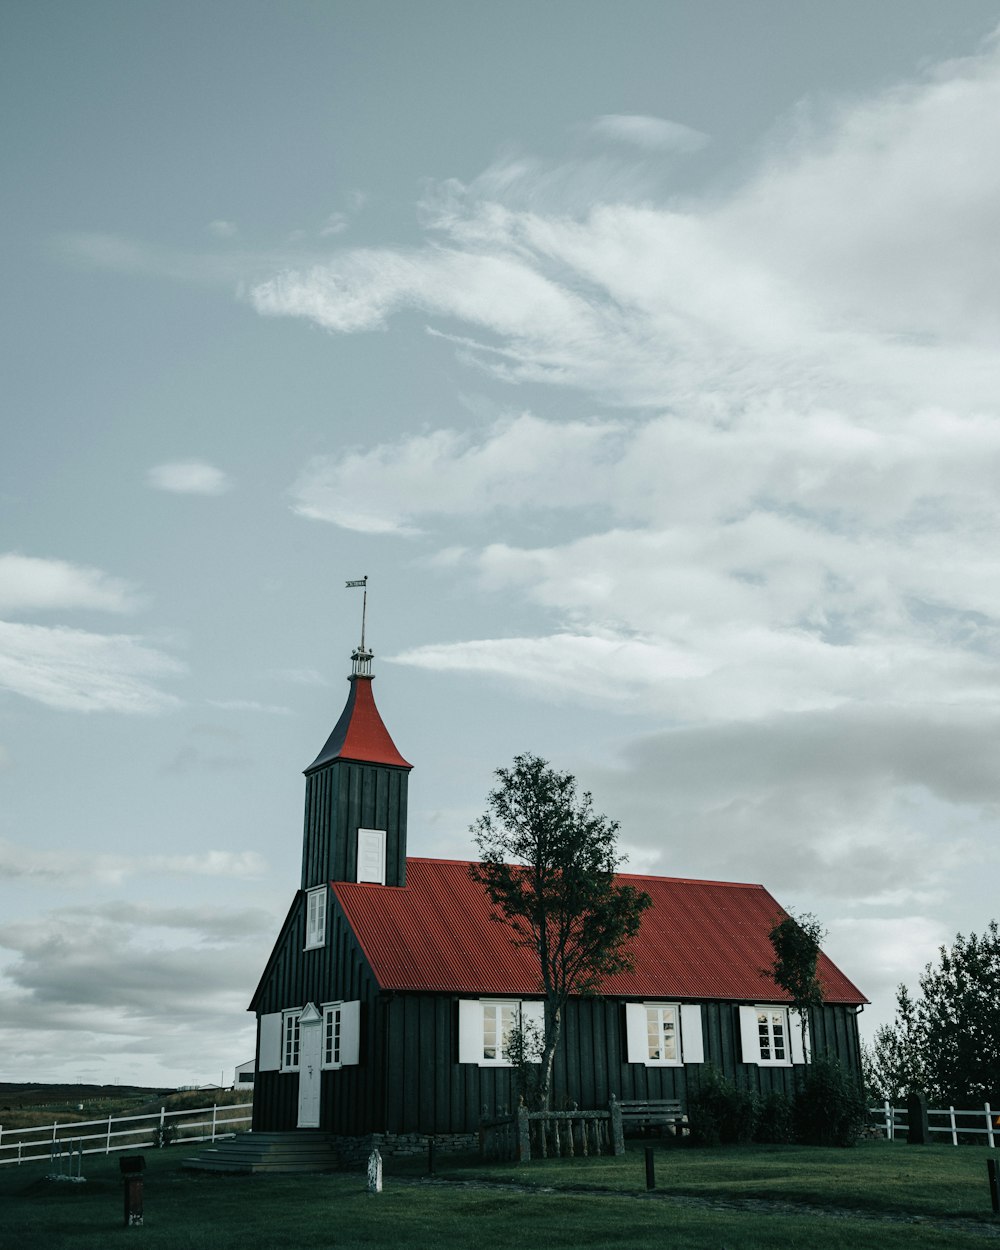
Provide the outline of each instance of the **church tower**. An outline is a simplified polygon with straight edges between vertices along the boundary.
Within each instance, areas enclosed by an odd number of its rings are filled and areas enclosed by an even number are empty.
[[[406,885],[407,779],[412,766],[400,755],[381,718],[372,695],[372,654],[363,644],[353,652],[349,696],[339,720],[313,763],[305,770],[306,786],[301,888],[308,891],[331,881],[366,882],[396,887]]]

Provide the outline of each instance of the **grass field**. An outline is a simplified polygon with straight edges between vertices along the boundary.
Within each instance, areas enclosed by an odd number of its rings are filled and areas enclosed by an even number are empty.
[[[85,1161],[86,1185],[50,1182],[42,1165],[0,1168],[0,1249],[102,1250],[109,1245],[139,1245],[150,1250],[234,1250],[238,1247],[453,1248],[517,1242],[553,1248],[582,1246],[623,1250],[663,1246],[699,1250],[772,1250],[776,1244],[809,1246],[811,1250],[855,1250],[868,1246],[920,1250],[1000,1245],[1000,1220],[992,1217],[986,1179],[986,1151],[939,1146],[921,1148],[874,1142],[846,1152],[797,1148],[667,1149],[655,1151],[657,1192],[646,1194],[643,1151],[635,1148],[622,1160],[549,1161],[517,1168],[480,1167],[469,1161],[438,1160],[436,1183],[424,1180],[425,1161],[385,1162],[385,1192],[370,1197],[358,1172],[315,1176],[230,1177],[182,1171],[180,1150],[146,1151],[144,1227],[125,1229],[117,1158],[100,1156]],[[763,1202],[760,1209],[725,1204]]]

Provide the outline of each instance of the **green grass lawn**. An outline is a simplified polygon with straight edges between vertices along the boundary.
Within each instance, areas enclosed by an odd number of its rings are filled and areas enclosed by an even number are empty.
[[[853,1149],[760,1146],[707,1149],[658,1145],[653,1149],[657,1191],[703,1197],[761,1198],[865,1210],[939,1217],[992,1218],[986,1175],[987,1150],[939,1145],[916,1147],[882,1141],[864,1143]],[[436,1161],[436,1174],[457,1179],[473,1174],[480,1178],[557,1187],[604,1189],[626,1192],[645,1188],[644,1151],[632,1144],[625,1160],[603,1157],[574,1160],[538,1160],[526,1165],[482,1165],[476,1160]],[[412,1173],[426,1172],[425,1160],[408,1164]]]
[[[846,1151],[756,1148],[701,1151],[683,1148],[656,1150],[657,1195],[646,1195],[643,1151],[632,1149],[624,1160],[548,1161],[516,1168],[484,1167],[438,1158],[437,1175],[472,1184],[429,1184],[421,1180],[425,1161],[385,1162],[385,1192],[368,1196],[361,1173],[308,1176],[232,1177],[182,1171],[180,1150],[146,1151],[145,1220],[142,1229],[125,1229],[117,1157],[92,1156],[85,1161],[86,1185],[47,1182],[42,1164],[0,1168],[0,1250],[38,1248],[96,1250],[119,1244],[158,1250],[234,1250],[238,1247],[460,1248],[521,1242],[531,1246],[637,1250],[658,1246],[712,1250],[774,1250],[775,1245],[807,1245],[812,1250],[855,1250],[870,1245],[889,1250],[927,1250],[1000,1244],[1000,1222],[990,1215],[984,1150],[937,1146],[918,1149],[881,1142]],[[879,1222],[844,1214],[714,1209],[672,1203],[670,1194],[688,1194],[721,1203],[735,1197],[754,1197],[876,1213],[910,1212],[920,1217],[919,1224]],[[511,1181],[540,1191],[475,1187],[491,1180]]]

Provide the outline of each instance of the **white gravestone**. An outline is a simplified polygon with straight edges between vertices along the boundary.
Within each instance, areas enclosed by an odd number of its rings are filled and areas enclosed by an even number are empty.
[[[370,1194],[381,1193],[383,1188],[382,1177],[382,1161],[379,1149],[374,1147],[369,1157],[367,1172],[368,1180],[367,1189]]]

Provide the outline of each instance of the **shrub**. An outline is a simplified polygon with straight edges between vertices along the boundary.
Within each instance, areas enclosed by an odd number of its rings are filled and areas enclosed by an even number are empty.
[[[758,1105],[756,1096],[751,1091],[738,1089],[713,1066],[709,1064],[703,1073],[698,1087],[688,1092],[688,1118],[691,1144],[713,1147],[720,1144],[745,1144],[752,1140],[757,1117]]]
[[[796,1137],[804,1144],[827,1146],[853,1146],[859,1138],[866,1122],[866,1102],[859,1084],[833,1057],[819,1057],[811,1064],[795,1099],[795,1117]]]
[[[771,1090],[760,1103],[759,1113],[755,1136],[758,1142],[769,1144],[789,1144],[795,1140],[795,1122],[794,1103],[782,1090]]]

